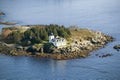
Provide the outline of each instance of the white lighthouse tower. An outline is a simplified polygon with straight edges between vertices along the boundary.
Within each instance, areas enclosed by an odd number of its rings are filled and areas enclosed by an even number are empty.
[[[49,34],[49,41],[51,44],[52,41],[55,37],[52,32],[50,36]]]

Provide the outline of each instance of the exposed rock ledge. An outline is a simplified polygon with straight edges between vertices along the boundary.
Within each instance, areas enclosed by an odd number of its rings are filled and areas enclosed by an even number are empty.
[[[105,45],[106,44],[111,41],[113,41],[113,38],[110,36],[105,35],[102,33],[98,32],[94,32],[95,37],[87,37],[87,39],[86,40],[82,40],[82,38],[80,38],[73,36],[75,37],[70,40],[73,42],[70,42],[69,46],[68,46],[64,48],[56,49],[58,48],[51,48],[47,49],[51,52],[49,53],[44,53],[43,48],[38,47],[40,48],[38,48],[33,46],[25,47],[19,45],[11,44],[13,45],[9,44],[8,44],[1,42],[0,43],[0,53],[3,54],[15,56],[35,56],[43,58],[48,58],[61,60],[64,59],[68,59],[83,58],[87,57],[91,51],[104,47]],[[29,50],[33,50],[35,52],[30,52]],[[94,31],[88,30],[86,31],[92,32]]]

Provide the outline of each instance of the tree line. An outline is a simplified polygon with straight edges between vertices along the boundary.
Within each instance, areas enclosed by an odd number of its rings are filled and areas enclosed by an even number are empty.
[[[59,36],[67,39],[68,38],[71,36],[71,33],[68,27],[67,29],[65,26],[60,26],[55,24],[51,24],[49,25],[39,26],[35,26],[29,29],[23,33],[22,33],[19,31],[14,31],[10,34],[9,34],[7,38],[9,41],[9,42],[14,43],[21,44],[27,46],[25,45],[30,45],[34,44],[41,43],[44,41],[48,41],[48,37],[52,32],[56,37],[58,35]]]

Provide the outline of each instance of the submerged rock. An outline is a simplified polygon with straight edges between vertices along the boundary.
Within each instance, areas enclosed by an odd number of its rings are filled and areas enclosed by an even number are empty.
[[[111,55],[113,54],[110,53],[102,55],[102,59],[104,57],[113,56]]]
[[[105,58],[106,57],[114,55],[110,53],[106,53],[108,54],[101,54],[103,55],[95,54],[95,55],[101,58]]]

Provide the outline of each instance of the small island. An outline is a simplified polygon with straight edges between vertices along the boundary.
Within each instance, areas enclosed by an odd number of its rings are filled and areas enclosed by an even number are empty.
[[[18,26],[16,25],[12,27],[3,28],[2,31],[0,38],[0,54],[2,54],[14,56],[36,56],[42,58],[47,58],[61,60],[69,59],[84,58],[88,56],[91,51],[104,47],[107,43],[113,40],[113,38],[100,32],[94,31],[87,29],[79,28],[75,26],[66,27],[62,25],[62,26],[54,24],[49,24],[51,25],[26,25]]]
[[[4,25],[15,25],[17,23],[13,22],[5,21],[0,21],[0,26],[1,24]],[[4,12],[0,11],[0,17],[6,15]]]
[[[0,22],[0,24],[7,25],[15,25],[17,23],[11,22]]]

